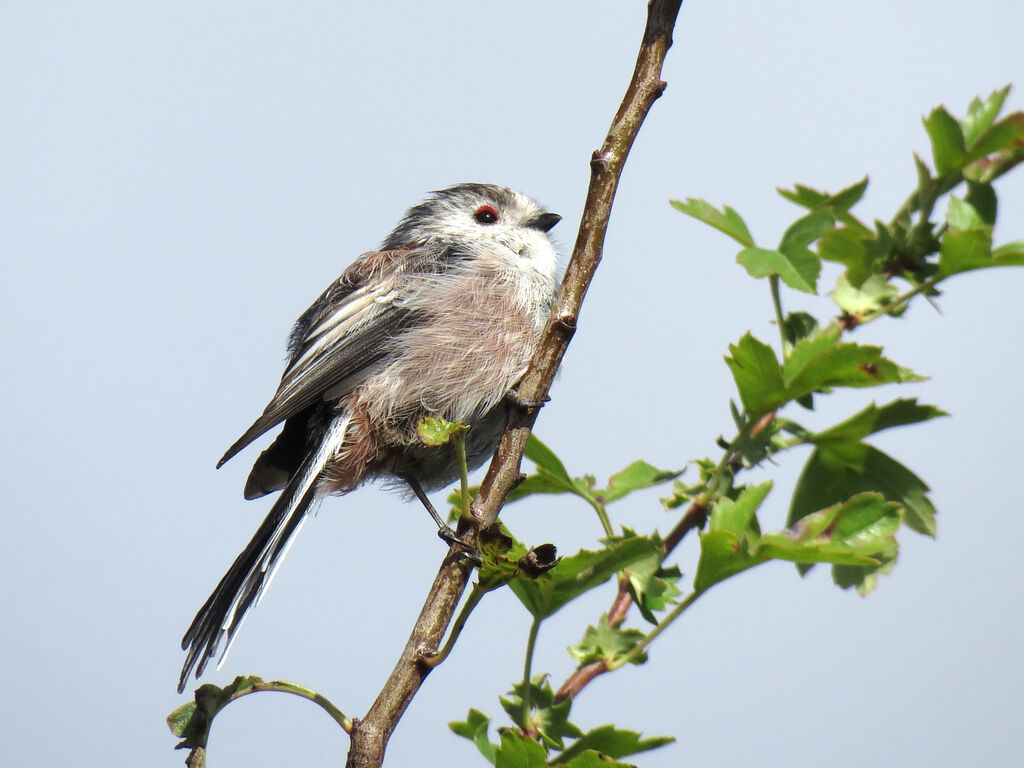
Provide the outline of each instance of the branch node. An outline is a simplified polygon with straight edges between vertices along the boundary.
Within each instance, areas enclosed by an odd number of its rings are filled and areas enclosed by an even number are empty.
[[[543,407],[546,403],[550,401],[550,396],[546,396],[539,401],[523,397],[519,392],[517,388],[513,388],[506,394],[506,400],[514,406],[529,411],[536,411]]]
[[[606,153],[599,149],[594,151],[591,158],[590,165],[593,174],[602,173],[607,170],[608,164]]]

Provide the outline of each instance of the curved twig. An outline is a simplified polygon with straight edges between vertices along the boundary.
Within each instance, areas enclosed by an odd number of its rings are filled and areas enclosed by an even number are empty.
[[[682,0],[651,0],[648,6],[647,22],[634,73],[602,147],[592,155],[590,184],[577,238],[559,293],[541,343],[509,406],[505,430],[471,510],[476,531],[493,524],[509,492],[519,483],[522,456],[540,405],[544,401],[566,348],[576,328],[580,307],[600,260],[615,192],[628,153],[650,108],[667,86],[659,77]],[[354,721],[347,767],[364,768],[381,765],[390,734],[432,667],[420,661],[437,650],[473,570],[466,558],[450,555],[444,559],[401,656],[366,717]],[[475,538],[465,520],[460,525],[460,536]]]

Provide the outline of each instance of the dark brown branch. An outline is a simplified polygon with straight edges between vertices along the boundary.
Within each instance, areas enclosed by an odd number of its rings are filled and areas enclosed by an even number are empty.
[[[574,249],[540,347],[516,391],[520,403],[543,403],[568,344],[574,334],[581,305],[602,255],[603,245],[617,185],[628,153],[651,106],[666,88],[659,77],[682,0],[650,0],[645,30],[633,76],[603,145],[592,157],[590,186]],[[347,765],[351,768],[364,768],[381,765],[389,737],[430,669],[419,660],[437,650],[473,569],[466,559],[448,556],[442,564],[399,661],[364,719],[355,720]],[[519,481],[522,456],[538,410],[512,403],[497,451],[472,507],[476,531],[493,524],[507,496]],[[476,533],[460,523],[460,534],[474,541]]]

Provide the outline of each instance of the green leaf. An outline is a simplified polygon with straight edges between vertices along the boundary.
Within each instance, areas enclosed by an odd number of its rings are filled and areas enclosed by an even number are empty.
[[[587,750],[579,754],[566,764],[566,768],[635,768],[637,767],[609,759],[593,750]]]
[[[783,367],[783,374],[789,399],[828,387],[842,386],[858,388],[922,380],[916,374],[882,357],[881,348],[850,343],[838,343],[840,327],[834,323],[795,345],[789,358]]]
[[[793,223],[785,232],[780,242],[779,249],[785,253],[789,247],[804,248],[834,228],[834,219],[829,209],[819,209],[812,212]]]
[[[812,294],[816,293],[816,283],[820,268],[820,262],[817,256],[805,247],[790,246],[786,252],[752,247],[744,248],[736,257],[737,262],[744,267],[752,277],[761,278],[776,275],[791,288]]]
[[[724,205],[721,212],[703,199],[688,198],[685,202],[674,200],[670,201],[674,208],[715,228],[732,238],[744,246],[753,246],[754,242],[744,221],[736,211]]]
[[[728,531],[720,530],[700,533],[700,556],[694,582],[694,590],[699,593],[728,578],[766,561],[766,557],[753,554],[747,542]]]
[[[610,666],[621,659],[640,642],[644,639],[644,633],[634,628],[622,628],[617,624],[609,627],[607,614],[602,614],[597,627],[588,626],[580,642],[568,648],[569,653],[582,665],[603,660]],[[642,654],[630,662],[634,664],[646,663],[647,658],[646,654]]]
[[[538,742],[527,738],[512,730],[504,730],[501,735],[501,743],[495,754],[495,768],[544,768],[548,765],[546,760],[547,752]]]
[[[1009,84],[1002,89],[994,92],[983,103],[976,96],[970,103],[967,114],[960,124],[963,132],[965,142],[968,147],[972,146],[977,141],[978,137],[990,127],[1001,109],[1010,88]]]
[[[991,183],[967,182],[968,191],[965,200],[978,215],[980,222],[979,226],[993,227],[997,217],[998,205],[997,196]]]
[[[195,715],[197,708],[197,703],[193,700],[175,709],[167,716],[166,721],[173,735],[179,738],[184,737],[188,729],[190,723]]]
[[[757,510],[763,502],[773,485],[771,480],[756,486],[749,486],[743,489],[738,498],[734,500],[724,497],[716,501],[710,514],[708,526],[709,531],[723,530],[734,534],[738,537],[742,536],[751,529],[751,525]]]
[[[939,262],[940,271],[947,276],[963,272],[1005,264],[1005,262],[997,262],[993,259],[991,231],[987,228],[981,229],[976,228],[948,232],[942,237]]]
[[[967,154],[967,162],[976,161],[996,152],[1017,150],[1019,151],[1024,140],[1024,113],[1016,112],[1008,116],[988,129],[980,136]]]
[[[599,499],[607,503],[620,499],[634,491],[655,486],[677,478],[682,474],[682,470],[678,471],[660,470],[641,460],[637,460],[610,477],[606,489],[596,492]]]
[[[448,724],[450,729],[455,733],[473,742],[481,753],[492,765],[495,763],[497,746],[488,740],[488,730],[490,723],[490,718],[475,709],[470,709],[466,721],[462,722],[455,721]]]
[[[465,433],[469,428],[457,422],[449,422],[443,419],[435,417],[425,417],[417,424],[417,432],[420,440],[426,445],[434,447],[446,444],[453,435]]]
[[[828,562],[843,565],[873,566],[879,563],[875,555],[893,550],[896,545],[894,535],[900,524],[901,504],[884,500],[879,493],[862,493],[844,502],[803,517],[791,529],[762,535],[757,554],[798,563]]]
[[[898,295],[899,291],[897,287],[887,281],[884,275],[873,275],[865,280],[859,288],[851,286],[847,274],[843,274],[838,277],[832,297],[835,302],[844,312],[853,317],[860,317],[866,313],[880,309],[886,306]]]
[[[812,334],[818,328],[818,322],[816,318],[805,312],[789,312],[784,319],[783,326],[783,331],[788,342],[793,345]]]
[[[874,557],[879,563],[872,565],[833,565],[832,570],[833,582],[843,590],[854,586],[860,595],[865,596],[875,588],[879,575],[891,572],[895,565],[898,553],[895,548],[890,551],[877,553]]]
[[[1024,265],[1024,241],[1015,241],[996,248],[992,252],[993,261],[1000,266],[1017,266]]]
[[[931,142],[933,155],[938,173],[942,175],[959,171],[969,162],[962,131],[959,124],[943,107],[938,107],[923,121]]]
[[[530,434],[524,456],[536,464],[536,473],[527,476],[508,496],[508,502],[516,501],[532,494],[551,494],[570,493],[583,496],[589,500],[589,496],[580,493],[577,485],[569,475],[563,463],[553,451],[535,436]]]
[[[821,259],[842,264],[846,267],[846,278],[852,286],[858,287],[875,272],[875,263],[865,244],[865,235],[852,228],[846,227],[827,232],[820,239],[818,245],[818,254]]]
[[[681,593],[676,584],[682,576],[677,566],[664,566],[662,562],[664,555],[664,543],[655,531],[650,538],[656,549],[654,553],[635,562],[622,572],[629,582],[633,599],[644,618],[652,624],[659,623],[654,612],[663,610],[675,602],[674,598]],[[635,536],[633,530],[623,526],[624,538]]]
[[[782,377],[782,370],[772,349],[748,333],[741,338],[737,345],[730,345],[731,356],[725,359],[731,371],[745,409],[752,415],[760,415],[769,411],[785,401],[785,387]]]
[[[957,231],[975,228],[984,229],[989,225],[970,203],[950,195],[946,220],[951,230]]]
[[[812,452],[798,480],[792,499],[787,524],[793,527],[801,519],[819,510],[864,492],[878,492],[887,500],[904,505],[904,523],[917,532],[932,536],[935,532],[935,508],[927,497],[928,486],[906,467],[878,449],[865,443],[839,440],[840,432],[834,433],[836,439],[825,441]],[[851,435],[863,427],[863,423],[858,426],[851,426]],[[834,429],[841,430],[859,417],[855,418]],[[896,414],[890,413],[888,419]]]
[[[639,732],[618,729],[611,725],[606,725],[594,729],[583,735],[567,749],[550,760],[552,765],[567,763],[586,751],[591,750],[612,759],[616,759],[652,750],[674,742],[675,737],[657,737],[642,739]],[[594,764],[607,768],[608,762]]]
[[[849,419],[826,430],[806,437],[808,441],[818,445],[825,445],[837,442],[858,442],[869,435],[891,428],[913,424],[948,415],[947,413],[931,405],[919,405],[916,398],[894,400],[880,408],[873,403]]]
[[[840,342],[841,328],[834,323],[796,343],[785,363],[781,368],[772,349],[747,333],[737,345],[730,346],[731,357],[726,358],[746,410],[753,419],[778,408],[786,403],[827,387],[869,387],[889,383],[921,381],[917,375],[881,356],[881,348]]]
[[[765,561],[765,557],[756,555],[757,537],[756,511],[771,488],[771,482],[756,486],[749,486],[743,489],[735,501],[725,498],[718,499],[713,506],[709,520],[709,529],[700,536],[701,552],[694,581],[694,591],[702,592],[721,581]]]
[[[536,464],[538,468],[555,477],[571,482],[569,475],[563,463],[554,452],[535,435],[531,433],[528,440],[524,456]]]
[[[604,583],[616,573],[658,551],[657,547],[651,539],[644,537],[633,537],[617,541],[600,551],[582,550],[575,555],[562,558],[554,568],[534,579],[517,577],[510,582],[510,587],[531,614],[538,618],[547,618],[577,596]]]
[[[537,675],[529,682],[531,710],[529,722],[523,722],[523,698],[525,693],[524,682],[517,683],[508,698],[499,698],[500,703],[510,717],[520,728],[538,733],[541,737],[545,747],[550,748],[564,749],[563,737],[579,738],[582,734],[578,727],[568,720],[571,704],[571,697],[558,703],[554,703],[554,693],[544,675]]]

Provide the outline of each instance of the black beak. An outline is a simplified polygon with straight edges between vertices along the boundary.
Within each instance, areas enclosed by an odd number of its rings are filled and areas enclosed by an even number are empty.
[[[547,232],[557,224],[563,218],[559,215],[554,213],[543,213],[530,222],[528,226],[542,231]]]

